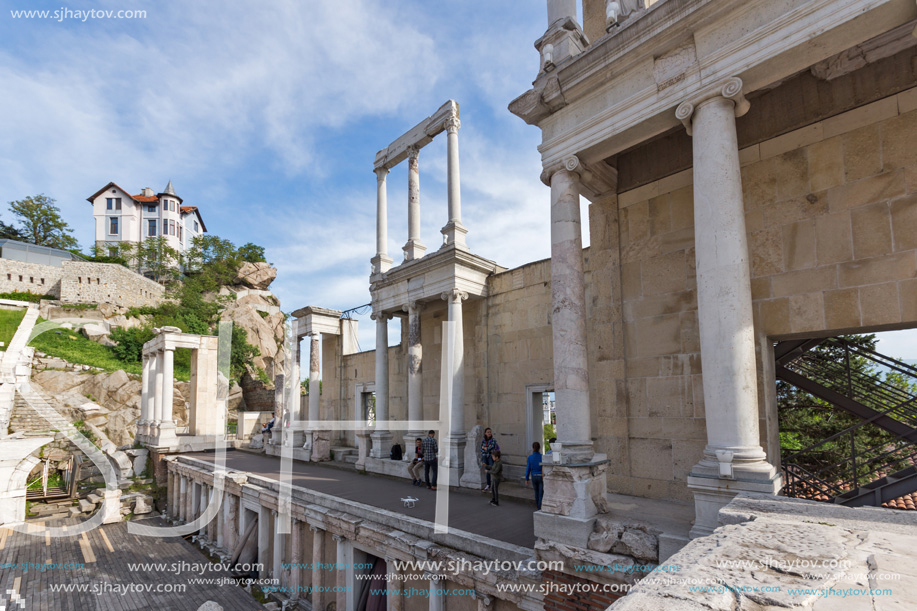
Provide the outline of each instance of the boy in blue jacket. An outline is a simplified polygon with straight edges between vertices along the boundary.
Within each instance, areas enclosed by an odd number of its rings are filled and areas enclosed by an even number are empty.
[[[527,465],[525,479],[526,486],[528,485],[530,478],[535,495],[537,509],[540,510],[544,491],[543,480],[541,447],[539,442],[533,442],[532,447],[533,451],[527,459]]]

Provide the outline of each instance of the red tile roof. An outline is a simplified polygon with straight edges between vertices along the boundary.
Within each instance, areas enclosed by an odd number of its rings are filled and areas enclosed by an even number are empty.
[[[148,203],[158,203],[159,199],[155,196],[133,195],[131,197],[135,200],[139,202]]]

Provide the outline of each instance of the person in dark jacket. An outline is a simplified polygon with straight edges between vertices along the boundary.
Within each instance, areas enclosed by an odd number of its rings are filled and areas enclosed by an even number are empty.
[[[491,483],[492,499],[490,504],[494,506],[499,506],[499,486],[503,479],[503,464],[501,458],[501,453],[499,450],[495,450],[492,455],[493,459],[493,462],[491,466],[486,469],[491,478]]]
[[[535,496],[537,509],[540,510],[544,491],[543,482],[542,462],[541,447],[539,442],[534,442],[532,445],[533,452],[528,456],[525,480],[525,484],[528,485],[531,477],[531,482]]]
[[[435,430],[430,430],[427,437],[422,440],[422,445],[425,481],[428,489],[436,490],[438,471],[438,462],[437,458],[438,450],[438,444],[435,439]],[[432,485],[430,476],[432,470]]]
[[[486,473],[486,485],[482,491],[488,491],[491,487],[491,475],[488,470],[493,463],[492,453],[500,449],[493,435],[491,428],[485,428],[480,450],[481,464]]]
[[[424,454],[422,446],[422,439],[418,437],[415,442],[415,456],[408,468],[412,478],[413,485],[420,486],[424,483],[421,477],[421,472],[423,468],[424,458]]]

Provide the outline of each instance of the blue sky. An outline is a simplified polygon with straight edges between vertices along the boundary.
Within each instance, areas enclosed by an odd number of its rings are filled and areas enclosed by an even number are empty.
[[[0,201],[6,202],[40,192],[55,198],[84,247],[93,241],[89,196],[111,180],[134,192],[148,186],[159,192],[170,178],[186,204],[200,207],[209,231],[240,244],[249,241],[263,245],[280,274],[272,287],[287,311],[309,304],[343,309],[368,303],[369,260],[375,253],[375,153],[451,98],[459,101],[463,212],[470,246],[482,255],[511,267],[549,255],[548,189],[539,183],[538,131],[506,111],[507,103],[528,88],[537,71],[538,56],[532,44],[545,30],[544,0],[504,2],[370,2],[365,0],[192,3],[162,2],[17,2],[0,15],[0,81],[6,94],[0,102]],[[422,239],[433,249],[441,243],[440,228],[446,223],[445,138],[438,138],[421,152]],[[398,166],[389,176],[389,253],[399,255],[407,233],[407,169]],[[147,10],[146,19],[11,19],[10,9]],[[361,324],[361,345],[372,346],[373,330]]]
[[[449,99],[459,101],[463,220],[469,230],[468,243],[477,253],[510,267],[549,256],[549,191],[540,182],[539,131],[507,112],[508,102],[526,90],[537,73],[538,57],[532,44],[546,29],[545,0],[389,1],[348,0],[184,3],[174,2],[3,2],[0,28],[0,203],[42,192],[56,200],[84,247],[93,240],[91,210],[86,198],[111,180],[135,193],[148,186],[160,192],[170,178],[186,204],[199,207],[210,232],[240,244],[250,241],[263,245],[280,274],[272,287],[287,312],[308,304],[344,309],[368,303],[369,260],[375,252],[375,153]],[[445,141],[441,136],[420,153],[422,238],[431,249],[441,243],[440,227],[446,222]],[[389,252],[398,262],[407,231],[406,168],[399,166],[389,176]],[[12,19],[10,9],[146,10],[145,19]],[[371,349],[375,339],[368,319],[361,324],[360,346]],[[914,335],[888,351],[914,358]],[[4,205],[0,220],[12,221]]]

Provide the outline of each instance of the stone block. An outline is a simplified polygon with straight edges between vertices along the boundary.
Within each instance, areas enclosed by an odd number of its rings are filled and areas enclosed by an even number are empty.
[[[668,377],[652,377],[646,379],[647,393],[647,401],[650,417],[656,416],[669,418],[678,417],[684,414],[686,401],[685,390],[685,379],[681,376],[672,376]]]
[[[903,169],[886,172],[827,190],[827,199],[829,212],[837,212],[863,205],[887,200],[903,196],[906,190],[905,174]]]
[[[624,300],[637,299],[641,297],[643,293],[642,289],[641,266],[639,262],[623,263],[621,267],[622,273],[622,291]]]
[[[837,273],[834,265],[792,272],[773,276],[771,281],[772,293],[774,297],[783,297],[836,288],[837,282]]]
[[[891,220],[891,227],[893,235],[893,247],[896,252],[904,250],[917,249],[917,195],[911,195],[892,201],[890,206]]]
[[[899,295],[901,307],[901,315],[902,321],[910,323],[917,322],[917,279],[900,281],[899,286]]]
[[[676,231],[683,229],[694,227],[693,193],[693,186],[688,186],[672,191],[669,195],[669,209],[670,231]]]
[[[908,112],[883,123],[881,128],[882,140],[882,161],[885,170],[892,170],[914,164],[915,158],[913,144],[917,138],[917,112]]]
[[[801,196],[780,200],[764,208],[764,221],[765,227],[776,227],[806,219],[811,219],[828,212],[827,191],[816,193],[811,193]]]
[[[790,330],[795,333],[802,332],[819,331],[824,329],[824,304],[822,292],[790,296]]]
[[[878,124],[873,124],[856,129],[842,136],[844,152],[844,158],[845,178],[847,182],[851,182],[880,173],[882,169],[881,152],[881,141]]]
[[[632,243],[645,239],[649,237],[649,201],[644,201],[635,204],[624,209],[621,213],[623,223],[626,228],[627,242]]]
[[[642,261],[641,274],[644,296],[669,293],[684,290],[686,282],[685,259],[685,251],[678,251],[655,257]]]
[[[825,316],[825,324],[828,329],[835,330],[854,328],[860,326],[860,318],[859,297],[857,289],[851,288],[824,292]]]
[[[841,137],[837,137],[810,145],[808,149],[809,189],[813,192],[819,192],[840,185],[844,183],[844,166],[843,145]]]
[[[631,439],[629,445],[631,457],[632,473],[633,477],[657,480],[671,480],[673,476],[672,441],[660,439]]]
[[[862,315],[862,326],[868,326],[899,323],[900,319],[900,314],[898,290],[897,282],[889,282],[882,284],[866,286],[859,289],[859,298]]]
[[[852,235],[850,223],[850,215],[844,211],[840,213],[823,215],[816,218],[816,230],[815,234],[816,252],[816,262],[818,266],[850,260],[853,256],[853,250]]]
[[[771,297],[771,277],[758,277],[751,280],[751,291],[753,300],[767,299],[767,298]]]
[[[888,203],[880,202],[874,204],[863,206],[851,211],[852,238],[855,258],[862,259],[880,256],[892,252],[891,222]]]
[[[636,338],[637,343],[636,348],[638,356],[648,356],[680,353],[682,345],[681,336],[680,319],[678,315],[668,315],[641,319],[635,322]]]
[[[838,287],[851,287],[911,278],[914,274],[915,262],[914,252],[905,252],[867,260],[846,262],[838,265]]]
[[[800,149],[787,152],[774,158],[775,168],[777,178],[776,201],[807,195],[808,191],[808,162],[806,150]]]
[[[761,158],[768,158],[805,147],[822,139],[822,124],[818,122],[765,141],[760,144],[760,149],[759,153]]]
[[[658,417],[636,417],[628,419],[628,427],[629,433],[632,438],[659,439],[663,438],[663,419]]]
[[[775,158],[765,160],[742,167],[741,171],[742,179],[744,208],[748,212],[774,202],[777,198],[777,179]]]
[[[748,242],[751,259],[751,276],[755,277],[775,274],[784,271],[782,237],[779,225],[752,233],[748,237]]]
[[[798,270],[813,267],[816,262],[816,242],[815,221],[811,219],[783,226],[783,258],[786,270]]]

